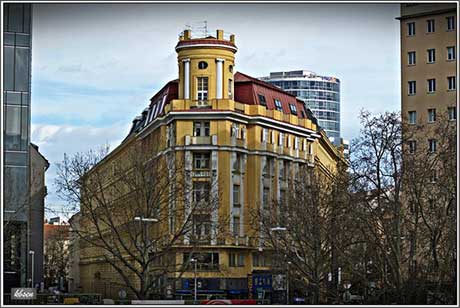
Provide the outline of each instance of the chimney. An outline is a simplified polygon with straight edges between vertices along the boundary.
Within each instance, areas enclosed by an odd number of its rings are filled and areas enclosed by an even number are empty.
[[[220,40],[224,40],[224,31],[222,30],[217,30],[217,39]]]

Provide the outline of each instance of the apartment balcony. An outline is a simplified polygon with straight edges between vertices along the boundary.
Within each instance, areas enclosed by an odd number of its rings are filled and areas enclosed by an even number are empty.
[[[195,178],[204,178],[211,177],[211,170],[209,169],[196,169],[192,170],[192,177]]]
[[[186,146],[193,145],[217,145],[217,135],[207,136],[194,136],[186,135],[185,138],[185,144]]]

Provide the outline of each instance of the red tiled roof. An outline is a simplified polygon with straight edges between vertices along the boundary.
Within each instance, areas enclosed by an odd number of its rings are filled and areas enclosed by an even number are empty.
[[[301,118],[308,118],[308,114],[302,101],[298,99],[293,95],[288,93],[281,89],[273,85],[263,81],[242,73],[238,72],[234,74],[235,84],[235,100],[246,104],[255,105],[261,105],[259,95],[264,95],[266,103],[266,108],[270,110],[276,110],[275,99],[279,100],[281,103],[283,113],[292,115],[289,104],[295,105],[297,110],[297,116]]]

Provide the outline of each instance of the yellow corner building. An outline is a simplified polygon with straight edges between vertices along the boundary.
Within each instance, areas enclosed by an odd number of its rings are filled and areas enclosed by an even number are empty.
[[[260,288],[270,293],[272,280],[269,255],[264,249],[251,214],[261,209],[272,200],[281,200],[287,191],[288,179],[301,165],[316,168],[327,173],[333,173],[339,161],[343,160],[343,155],[328,139],[302,101],[278,88],[260,80],[235,71],[235,56],[237,49],[234,36],[217,29],[216,36],[195,37],[191,30],[185,30],[180,36],[176,46],[178,70],[178,79],[169,82],[151,98],[151,102],[141,115],[135,118],[130,132],[126,139],[101,162],[96,168],[115,162],[120,154],[136,143],[155,143],[158,152],[174,152],[185,160],[185,181],[196,190],[209,189],[213,199],[218,200],[218,206],[209,213],[209,218],[214,224],[202,231],[210,234],[209,241],[200,242],[197,252],[200,256],[197,272],[199,299],[214,295],[220,298],[255,298]],[[108,264],[94,261],[94,252],[90,255],[82,250],[79,263],[80,283],[83,292],[96,292],[110,298],[116,298],[119,290],[112,287],[110,282],[119,280],[117,274]],[[194,268],[190,267],[183,273],[177,274],[173,292],[175,298],[193,298]],[[190,251],[191,241],[185,236],[175,247],[175,258],[179,264]],[[96,272],[105,276],[104,283],[95,283]],[[159,221],[166,233],[171,220]]]

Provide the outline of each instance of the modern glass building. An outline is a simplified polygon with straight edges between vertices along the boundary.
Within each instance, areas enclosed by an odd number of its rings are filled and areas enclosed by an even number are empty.
[[[262,77],[260,79],[279,87],[287,92],[296,96],[305,102],[306,106],[312,111],[317,119],[319,124],[326,132],[329,137],[333,137],[334,143],[338,144],[340,140],[340,79],[333,77],[320,76],[313,72],[304,70],[295,70],[297,71],[277,72],[271,72],[269,77]]]
[[[2,148],[4,161],[3,168],[4,187],[3,202],[4,243],[4,291],[9,293],[11,287],[31,285],[27,280],[28,276],[29,250],[29,218],[30,214],[29,199],[30,193],[29,160],[30,126],[31,57],[31,23],[32,9],[31,4],[13,3],[4,4],[3,25],[4,29],[3,36],[3,109],[4,119]]]

